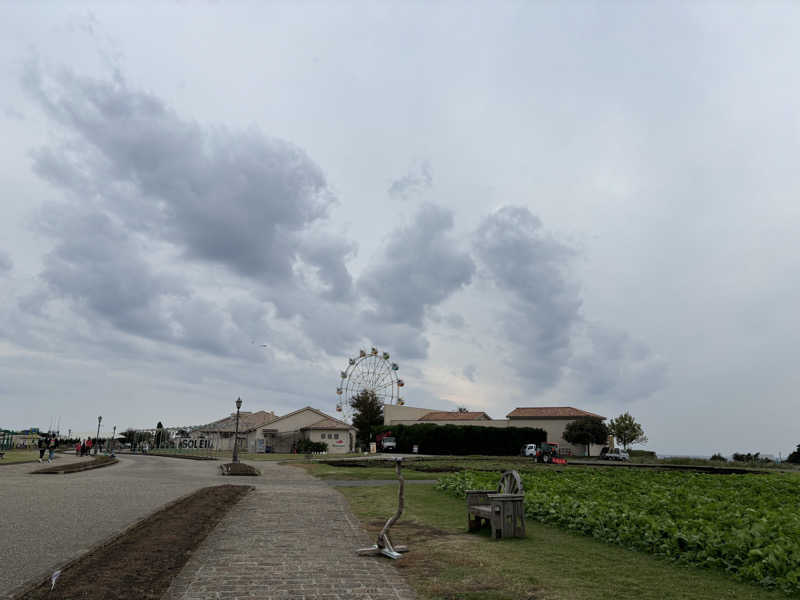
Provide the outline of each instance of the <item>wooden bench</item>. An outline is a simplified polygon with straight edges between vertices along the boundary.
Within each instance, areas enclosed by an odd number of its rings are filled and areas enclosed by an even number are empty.
[[[475,490],[466,490],[468,525],[469,531],[476,531],[487,523],[491,526],[491,539],[499,539],[509,537],[525,537],[524,501],[524,492],[521,480],[517,471],[505,471],[495,491]]]

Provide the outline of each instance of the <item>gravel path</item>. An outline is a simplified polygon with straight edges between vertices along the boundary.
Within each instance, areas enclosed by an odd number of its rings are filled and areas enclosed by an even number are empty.
[[[173,458],[122,455],[117,465],[70,475],[30,475],[40,464],[9,465],[0,472],[0,600],[11,598],[20,587],[53,572],[58,567],[118,533],[168,503],[199,488],[226,483],[253,485],[257,488],[233,509],[196,551],[164,598],[185,600],[229,598],[300,599],[408,600],[416,597],[387,558],[357,556],[354,549],[374,544],[351,514],[343,496],[327,484],[308,475],[304,470],[269,462],[248,463],[263,471],[260,477],[219,477],[217,461],[177,460]],[[77,459],[64,458],[64,465]],[[347,482],[359,485],[372,482]]]
[[[374,544],[351,513],[344,497],[322,481],[314,479],[302,470],[273,463],[260,463],[262,478],[244,478],[250,480],[260,479],[268,481],[234,507],[203,543],[199,546],[165,595],[165,600],[238,600],[257,598],[264,600],[414,600],[415,595],[390,560],[382,557],[363,557],[356,555],[355,549]]]
[[[37,463],[8,466],[0,471],[0,598],[10,598],[17,587],[33,579],[49,575],[55,568],[121,531],[165,504],[199,488],[229,482],[218,475],[218,463],[137,456],[121,456],[118,465],[67,475],[29,475],[42,466]],[[57,462],[75,462],[75,458],[64,457]]]

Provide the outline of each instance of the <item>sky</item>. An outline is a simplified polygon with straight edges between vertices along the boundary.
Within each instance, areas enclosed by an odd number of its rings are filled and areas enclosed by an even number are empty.
[[[102,429],[202,424],[230,414],[239,396],[245,409],[287,413],[307,405],[334,414],[339,373],[361,348],[378,347],[400,365],[405,404],[445,410],[463,407],[501,418],[517,406],[571,406],[613,418],[627,410],[645,427],[649,448],[665,455],[747,451],[787,455],[800,441],[797,412],[800,281],[800,86],[796,66],[800,5],[787,2],[322,2],[18,3],[0,5],[0,427],[93,430],[102,414]]]

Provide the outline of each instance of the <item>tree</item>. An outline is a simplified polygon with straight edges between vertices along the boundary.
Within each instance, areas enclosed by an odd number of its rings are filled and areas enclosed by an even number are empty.
[[[458,407],[457,410],[458,413],[465,413],[469,412],[467,408],[465,407]]]
[[[630,445],[635,444],[646,444],[648,440],[641,425],[635,421],[633,417],[627,412],[626,412],[615,419],[611,419],[608,426],[609,433],[627,450]]]
[[[357,439],[360,445],[364,446],[368,445],[372,438],[372,428],[383,425],[383,406],[374,391],[365,389],[357,395],[351,398],[350,405],[354,411],[352,422],[357,431]]]
[[[609,430],[605,423],[600,419],[592,417],[583,417],[570,422],[565,429],[562,438],[570,443],[585,445],[587,450],[587,456],[590,456],[590,446],[592,443],[597,444],[605,444],[609,434]]]
[[[794,452],[793,452],[787,457],[786,461],[790,463],[796,464],[800,464],[800,446],[799,444]]]

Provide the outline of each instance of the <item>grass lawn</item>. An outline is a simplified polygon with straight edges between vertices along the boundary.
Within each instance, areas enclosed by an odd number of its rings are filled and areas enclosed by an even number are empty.
[[[162,448],[160,449],[152,449],[150,453],[159,454],[170,454],[187,455],[208,456],[222,460],[227,459],[232,459],[232,451],[228,450],[222,451],[199,449],[188,449]],[[279,453],[252,453],[240,452],[239,455],[240,460],[253,461],[307,461],[305,454]],[[340,458],[344,458],[362,456],[359,454],[335,454],[337,455],[314,456],[315,459],[331,457]]]
[[[694,567],[682,566],[543,524],[527,521],[528,538],[497,541],[490,540],[487,532],[467,535],[465,501],[447,496],[427,486],[408,486],[406,490],[406,511],[390,533],[395,544],[407,544],[411,552],[395,563],[406,575],[421,599],[462,600],[596,600],[601,597],[619,600],[717,600],[721,598],[733,600],[782,599],[790,596],[732,580],[723,573]],[[337,488],[348,500],[353,511],[372,535],[376,535],[397,506],[397,485],[388,486]]]
[[[393,480],[397,478],[394,466],[342,467],[336,467],[322,463],[314,462],[298,462],[291,465],[305,469],[310,474],[321,479],[346,480],[365,480],[374,479]],[[441,473],[419,472],[404,468],[403,475],[406,480],[421,480],[438,479]]]
[[[10,463],[26,462],[27,461],[37,460],[39,456],[39,451],[35,449],[33,450],[13,450],[5,451],[5,457],[0,461],[0,465]]]

